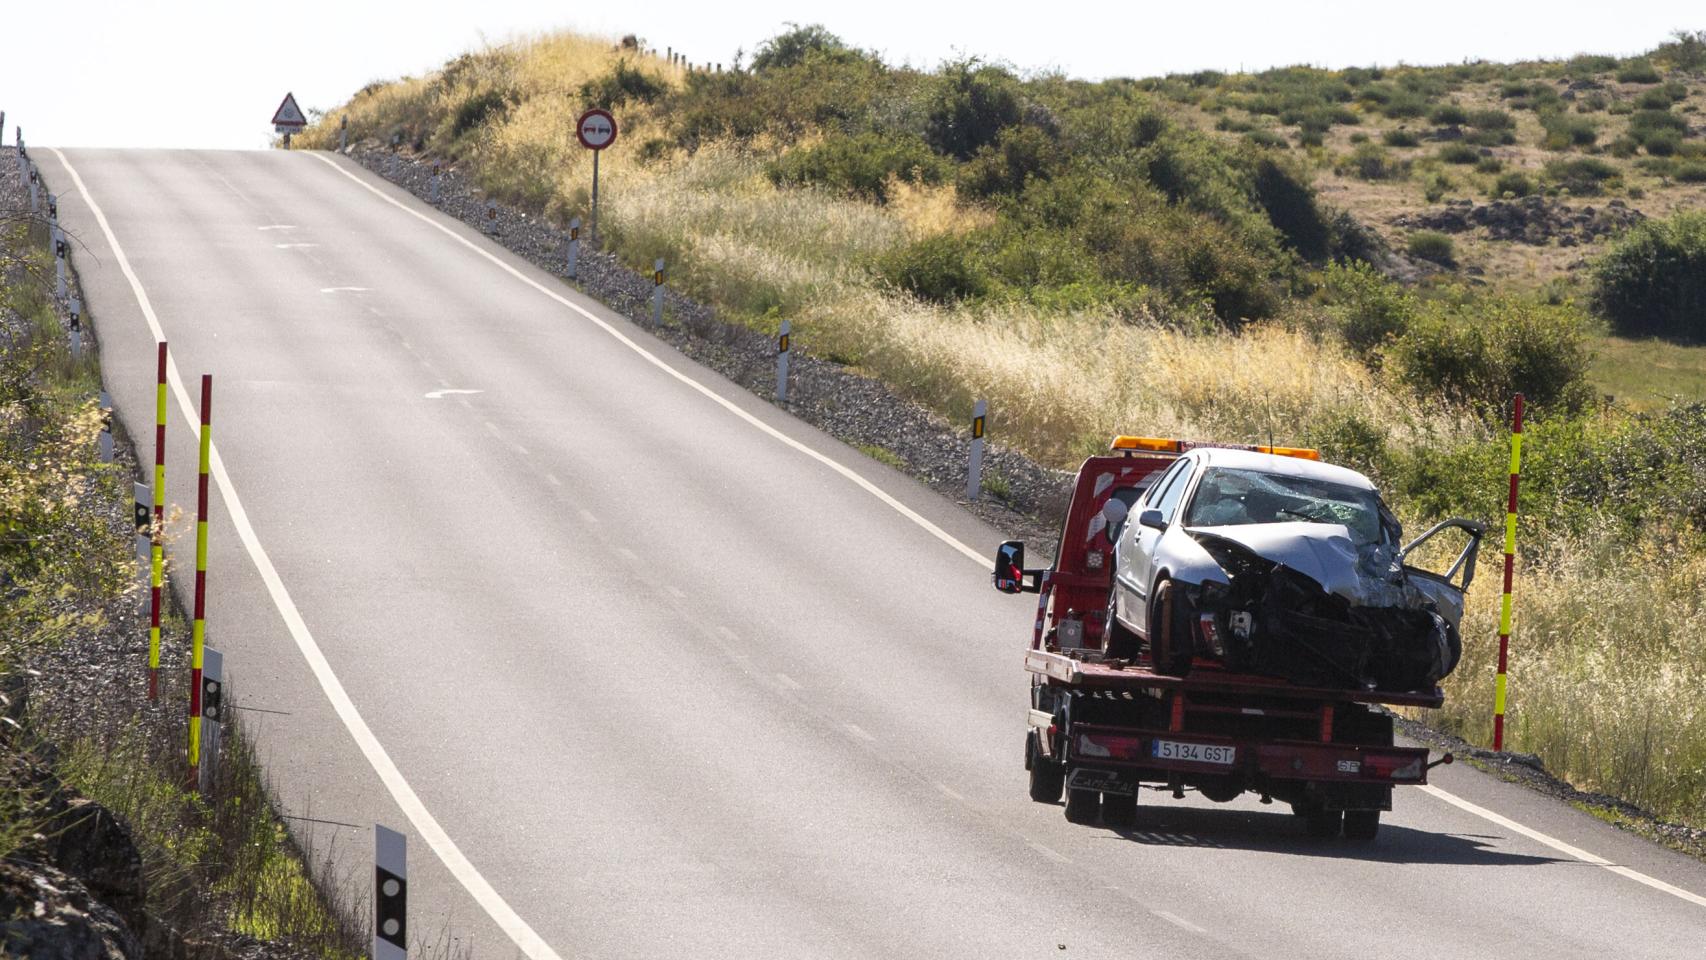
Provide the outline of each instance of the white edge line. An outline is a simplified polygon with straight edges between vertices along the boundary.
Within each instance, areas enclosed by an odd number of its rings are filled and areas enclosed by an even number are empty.
[[[512,941],[530,960],[561,960],[560,956],[516,913],[467,858],[419,798],[361,716],[317,644],[252,527],[215,445],[211,444],[211,468],[231,520],[295,642],[341,720],[404,814],[448,869]],[[157,342],[167,340],[147,295],[103,213],[79,175],[59,149],[49,147],[67,171],[104,234]],[[172,358],[168,357],[168,378],[181,410],[194,429],[199,429],[199,418]]]
[[[652,365],[776,440],[833,470],[981,567],[988,567],[987,558],[888,494],[861,475],[824,454],[784,434],[685,373],[680,372],[603,319],[565,297],[530,278],[495,255],[430,216],[408,206],[366,182],[324,154],[316,152],[308,154],[386,202],[435,229],[489,261],[513,277],[585,318]],[[1425,789],[1464,809],[1551,846],[1579,860],[1605,867],[1613,872],[1704,907],[1706,899],[1634,870],[1616,865],[1535,831],[1437,788],[1424,785]]]
[[[774,439],[815,460],[857,485],[941,541],[982,566],[987,565],[987,558],[905,505],[861,475],[824,454],[786,435],[695,379],[675,369],[612,325],[578,304],[532,279],[488,251],[435,219],[400,202],[355,175],[324,154],[316,152],[309,154],[381,199],[434,228],[492,263],[518,280],[580,315],[654,366]]]
[[[1701,907],[1706,907],[1706,898],[1635,870],[1612,862],[1521,824],[1502,815],[1430,784],[1423,785],[1420,789],[1466,811],[1551,848],[1582,862],[1602,867],[1616,874]]]

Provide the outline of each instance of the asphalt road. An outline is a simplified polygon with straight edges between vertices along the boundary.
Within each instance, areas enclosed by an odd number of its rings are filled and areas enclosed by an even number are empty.
[[[410,835],[411,935],[422,953],[468,950],[476,957],[1388,957],[1699,957],[1706,932],[1706,866],[1638,841],[1568,808],[1461,767],[1436,770],[1438,793],[1404,789],[1373,848],[1308,841],[1292,817],[1249,800],[1223,806],[1147,793],[1135,831],[1079,827],[1026,798],[1020,752],[1027,680],[1020,663],[1034,604],[992,592],[986,571],[943,537],[989,552],[1001,537],[932,493],[751,397],[550,277],[340,158],[269,152],[36,151],[70,232],[117,410],[133,436],[151,433],[154,334],[137,293],[142,290],[192,395],[201,372],[214,374],[214,438],[223,470],[211,533],[209,644],[223,650],[238,699],[289,814],[364,826],[300,824],[301,836],[355,888],[366,888],[373,821]],[[169,479],[179,569],[191,562],[195,456],[189,421],[173,401]]]

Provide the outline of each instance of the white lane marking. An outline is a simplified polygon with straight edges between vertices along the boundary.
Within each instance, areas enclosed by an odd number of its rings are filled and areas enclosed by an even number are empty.
[[[778,671],[775,675],[778,683],[787,690],[796,691],[803,689],[802,685],[786,674]]]
[[[1068,857],[1039,842],[1032,840],[1026,840],[1027,845],[1039,853],[1059,863],[1068,864],[1072,862]]]
[[[367,292],[369,288],[357,286],[333,286],[335,287],[320,288],[319,292],[323,294],[329,294],[343,292]]]
[[[951,799],[960,803],[966,803],[965,797],[946,785],[938,782],[936,786],[938,790]]]
[[[1201,927],[1167,911],[1159,910],[1153,910],[1154,915],[1189,931],[1197,933],[1206,933],[1205,928]]]
[[[257,230],[262,231],[291,230],[296,229],[296,225],[284,224],[273,224],[271,225],[265,225],[257,227]]]
[[[938,539],[983,567],[988,567],[988,559],[907,506],[855,471],[807,445],[784,434],[692,377],[675,369],[607,322],[586,309],[525,275],[498,257],[444,225],[379,190],[319,152],[311,155],[372,194],[432,227],[486,259],[518,280],[584,317],[649,363],[779,442],[816,461],[852,482]]]
[[[281,243],[275,244],[275,248],[280,249],[290,249],[311,248],[319,246],[317,243],[301,242],[296,242],[292,243]]]
[[[416,794],[360,714],[313,637],[252,526],[228,474],[216,444],[210,444],[211,467],[229,516],[291,635],[342,722],[403,813],[449,871],[529,960],[561,960],[561,956],[524,921],[472,864]],[[59,149],[48,147],[66,169],[102,231],[157,343],[167,339],[148,297],[102,211],[75,169]],[[181,411],[195,430],[199,428],[199,416],[184,385],[173,357],[168,359],[168,378]]]
[[[1611,872],[1701,907],[1706,907],[1706,898],[1630,868],[1617,864],[1533,829],[1430,784],[1423,785],[1420,789],[1466,811],[1549,847],[1582,862],[1602,867]]]
[[[857,725],[849,722],[844,724],[845,729],[852,735],[857,738],[870,742],[875,742],[877,738]]]
[[[450,395],[470,395],[483,393],[483,390],[475,389],[448,388],[431,391],[426,393],[423,396],[428,399],[441,399]]]
[[[372,194],[442,233],[490,262],[513,277],[582,316],[649,363],[779,442],[817,461],[857,485],[984,569],[988,567],[987,558],[903,504],[852,469],[777,430],[686,374],[676,370],[610,324],[579,305],[528,277],[495,255],[444,225],[379,190],[319,152],[311,155]],[[1700,898],[1627,868],[1614,868],[1615,872],[1667,892],[1675,892],[1691,902],[1701,902]],[[1459,799],[1436,788],[1425,787],[1456,803]]]

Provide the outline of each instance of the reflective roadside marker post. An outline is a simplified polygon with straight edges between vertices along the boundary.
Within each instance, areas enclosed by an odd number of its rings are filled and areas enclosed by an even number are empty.
[[[486,218],[485,233],[495,235],[497,232],[497,207],[495,201],[488,199],[486,210]]]
[[[655,261],[654,272],[653,317],[654,325],[661,326],[663,318],[664,288],[664,273],[665,261],[660,258]]]
[[[776,393],[778,403],[786,405],[787,399],[789,359],[791,334],[791,322],[785,318],[781,324],[777,341],[777,382]]]
[[[98,452],[102,463],[112,463],[115,455],[115,446],[112,431],[112,405],[110,396],[106,391],[102,391],[99,396],[99,407],[101,411],[102,426],[98,439]],[[80,310],[80,301],[74,301],[73,310]]]
[[[567,256],[567,277],[572,280],[578,279],[578,272],[579,236],[581,222],[579,217],[573,217],[570,222]]]
[[[212,376],[204,374],[201,381],[201,418],[199,446],[198,505],[196,536],[196,564],[192,634],[189,737],[190,784],[197,784],[200,758],[202,715],[202,677],[204,662],[208,496],[210,444],[210,410],[212,387]]]
[[[69,335],[71,355],[74,360],[80,359],[82,350],[82,334],[80,310],[81,306],[80,301],[74,301],[69,311]]]
[[[66,259],[66,242],[57,227],[53,227],[51,233],[53,237],[56,265],[56,296],[61,299],[65,298],[67,294]]]
[[[209,793],[216,779],[222,735],[222,691],[223,687],[222,666],[222,655],[211,647],[203,650],[204,663],[201,681],[201,717],[204,722],[202,730],[202,755],[199,770],[199,789],[205,795]]]
[[[407,916],[406,839],[403,834],[375,824],[374,934],[372,960],[407,960]]]
[[[150,551],[150,616],[149,639],[149,700],[157,700],[160,651],[163,582],[163,522],[165,491],[165,442],[167,415],[167,383],[168,345],[163,341],[157,344],[157,367],[153,502],[152,522],[149,529]]]
[[[40,209],[38,190],[38,183],[39,175],[32,160],[28,167],[28,182],[32,214],[40,214]]]
[[[1512,596],[1520,469],[1522,432],[1524,413],[1524,395],[1519,393],[1514,396],[1508,495],[1504,543],[1504,575],[1499,624],[1499,643],[1494,705],[1493,751],[1502,751],[1507,693],[1508,648],[1512,627],[1513,600]]]
[[[981,489],[981,474],[984,449],[984,438],[987,402],[979,399],[975,404],[972,423],[972,440],[969,459],[966,495],[968,500],[977,500]]]
[[[440,163],[434,162],[430,181],[429,202],[436,206],[441,203],[441,168]]]

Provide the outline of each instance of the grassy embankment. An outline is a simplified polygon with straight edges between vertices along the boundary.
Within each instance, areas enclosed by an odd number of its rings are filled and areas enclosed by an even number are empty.
[[[50,294],[54,271],[45,224],[12,220],[0,225],[0,300],[9,335],[0,348],[0,591],[0,672],[10,673],[40,651],[83,646],[114,630],[113,616],[145,604],[128,528],[131,478],[122,466],[99,463],[97,440],[102,418],[96,399],[102,382],[93,349],[74,360]],[[305,874],[302,863],[269,806],[259,769],[235,724],[230,724],[218,782],[205,798],[183,788],[183,710],[148,709],[132,696],[127,717],[122,703],[87,704],[88,709],[52,704],[43,730],[17,736],[52,735],[54,771],[67,785],[113,810],[129,824],[143,860],[149,912],[185,934],[227,930],[269,939],[288,937],[300,947],[333,957],[356,954]],[[35,830],[36,799],[9,795],[0,807],[0,856],[9,854]],[[162,702],[182,704],[188,677],[170,675],[162,685]],[[169,644],[188,643],[185,625],[174,617],[166,630]],[[122,679],[141,683],[140,660]],[[96,660],[77,670],[110,668]]]
[[[585,210],[590,159],[574,140],[572,120],[588,104],[615,108],[624,134],[602,163],[607,245],[635,266],[664,255],[685,288],[757,328],[791,317],[801,345],[870,373],[958,422],[978,395],[991,399],[993,433],[1042,461],[1065,466],[1119,432],[1310,443],[1376,475],[1409,521],[1453,511],[1497,522],[1503,507],[1501,405],[1516,388],[1531,396],[1534,426],[1509,740],[1584,786],[1616,791],[1671,816],[1706,824],[1706,658],[1700,592],[1703,471],[1699,411],[1661,409],[1650,419],[1597,403],[1591,370],[1611,370],[1650,395],[1665,390],[1631,371],[1652,355],[1591,357],[1602,324],[1579,306],[1591,291],[1535,259],[1533,281],[1483,268],[1491,288],[1451,273],[1409,290],[1347,263],[1378,255],[1377,242],[1330,207],[1342,153],[1353,154],[1443,96],[1479,110],[1488,84],[1575,69],[1567,64],[1479,65],[1456,81],[1454,68],[1086,82],[1055,76],[1023,78],[971,60],[928,72],[892,67],[811,27],[767,41],[748,69],[690,74],[655,57],[595,39],[559,34],[466,54],[430,76],[368,86],[341,109],[357,137],[402,134],[412,147],[461,164],[486,191],[562,223]],[[1284,86],[1315,77],[1339,106],[1327,124],[1297,116],[1298,139],[1199,123],[1203,116],[1268,117],[1258,109],[1202,103],[1239,87]],[[1474,593],[1466,660],[1454,679],[1445,724],[1486,740],[1497,575],[1485,575]],[[1570,137],[1564,165],[1540,165],[1530,187],[1559,196],[1583,175],[1599,190],[1692,202],[1632,157],[1620,180],[1570,166],[1584,146]],[[1493,188],[1516,164],[1462,163],[1373,144],[1409,162],[1403,175],[1368,182],[1414,193],[1436,159],[1455,189]],[[1677,118],[1698,94],[1676,60],[1694,48],[1672,43],[1640,61],[1686,89]],[[1496,153],[1534,131],[1487,115],[1466,128]],[[304,134],[309,147],[335,143],[335,119]],[[1692,137],[1679,133],[1671,158],[1697,155]],[[1636,152],[1656,157],[1669,137],[1657,134]],[[1476,266],[1475,239],[1455,255]]]

